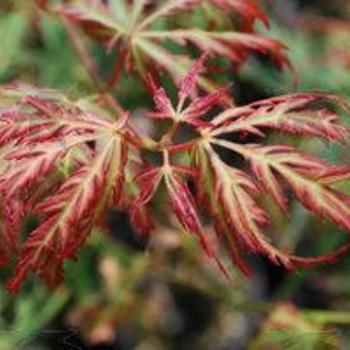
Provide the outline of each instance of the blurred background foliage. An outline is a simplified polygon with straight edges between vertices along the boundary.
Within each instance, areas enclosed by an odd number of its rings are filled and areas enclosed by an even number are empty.
[[[112,233],[108,236],[94,234],[82,250],[76,263],[68,263],[65,283],[59,289],[49,291],[36,280],[27,283],[23,291],[17,296],[9,295],[1,282],[0,289],[0,350],[91,349],[183,350],[266,349],[348,349],[350,345],[350,256],[343,257],[338,263],[292,274],[271,265],[260,257],[252,256],[251,261],[255,268],[255,275],[251,280],[244,279],[232,270],[232,282],[223,279],[203,254],[196,241],[166,226],[159,228],[149,240],[140,237],[128,226],[128,218],[122,213],[112,213],[111,220]],[[233,89],[237,102],[242,103],[293,91],[325,91],[339,94],[350,101],[350,3],[346,0],[266,0],[265,4],[272,18],[269,35],[280,39],[288,45],[295,72],[278,72],[263,57],[253,56],[238,72],[232,73]],[[86,73],[76,57],[63,26],[54,18],[38,12],[29,0],[0,0],[0,83],[23,81],[58,89],[74,95],[80,96],[95,91]],[[276,224],[269,233],[282,245],[305,255],[318,255],[339,245],[345,236],[332,226],[314,220],[296,204],[287,218],[276,216]],[[122,103],[129,108],[147,105],[151,102],[145,92],[137,88],[138,83],[132,76],[124,76],[124,86],[119,88]],[[347,150],[315,142],[301,145],[337,162],[350,163]],[[89,42],[91,53],[108,72],[113,62]],[[277,133],[270,137],[278,139]]]

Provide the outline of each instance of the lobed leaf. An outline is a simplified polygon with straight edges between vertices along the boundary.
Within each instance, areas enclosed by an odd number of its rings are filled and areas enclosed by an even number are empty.
[[[246,132],[263,136],[265,135],[264,129],[273,129],[292,134],[314,136],[331,141],[344,141],[349,135],[349,130],[337,123],[338,115],[329,109],[316,104],[327,102],[337,102],[344,106],[344,103],[338,98],[328,95],[312,93],[308,94],[296,94],[283,96],[253,103],[243,108],[235,108],[229,109],[218,115],[213,121],[217,129],[212,131],[212,135],[217,135],[225,133],[240,132]]]
[[[75,0],[55,8],[55,12],[67,18],[80,24],[88,34],[104,43],[109,51],[117,45],[121,45],[129,51],[127,67],[135,67],[144,77],[146,70],[156,72],[154,65],[158,66],[169,73],[177,84],[194,61],[191,57],[175,53],[167,48],[164,44],[169,41],[177,45],[184,46],[194,44],[200,52],[209,54],[214,57],[226,57],[231,63],[238,64],[244,61],[250,52],[256,51],[270,56],[279,67],[289,66],[290,64],[285,52],[287,47],[277,41],[255,33],[253,23],[258,20],[266,24],[268,23],[266,15],[258,6],[254,0],[231,1],[223,0],[208,0],[204,1],[192,0],[169,0],[164,2],[152,1],[155,10],[149,11],[145,1],[122,2],[119,7],[119,12],[113,10],[113,5],[100,0],[96,1],[86,0]],[[173,28],[168,18],[184,11],[189,12],[209,6],[220,15],[234,12],[245,21],[244,32],[235,31],[233,26],[224,31],[195,28]],[[216,85],[204,78],[199,78],[199,86],[208,91],[212,91]],[[161,29],[155,26],[160,20],[164,24]],[[125,11],[120,10],[125,7]]]
[[[203,64],[206,57],[205,55],[193,65],[186,75],[182,78],[177,99],[177,104],[174,106],[162,87],[157,87],[155,83],[152,79],[149,79],[149,84],[152,92],[156,110],[152,113],[148,113],[148,116],[154,119],[171,119],[176,123],[184,122],[197,128],[205,127],[211,124],[199,119],[202,117],[215,106],[219,106],[226,95],[228,88],[222,88],[207,95],[203,96],[198,96],[187,105],[186,103],[195,88],[199,73],[204,70]]]
[[[7,128],[0,129],[0,137],[6,138],[8,145],[2,155],[7,162],[0,175],[0,191],[6,205],[1,215],[6,226],[0,231],[4,237],[2,249],[10,250],[15,240],[18,246],[19,222],[23,218],[22,211],[17,211],[16,215],[9,207],[17,203],[15,198],[33,200],[30,209],[41,217],[42,221],[24,242],[22,247],[17,247],[19,254],[15,275],[8,283],[10,290],[16,291],[29,271],[35,272],[51,284],[58,283],[62,275],[62,264],[65,259],[74,257],[78,249],[95,226],[99,224],[108,208],[118,204],[122,195],[124,180],[124,170],[127,158],[126,136],[125,117],[117,121],[84,109],[78,104],[57,95],[48,99],[42,97],[39,90],[32,90],[29,94],[19,87],[6,89],[3,94],[16,100],[9,106],[12,111],[10,120],[12,130],[10,134]],[[56,176],[56,181],[51,190],[38,196],[34,185],[40,184],[43,179],[50,180],[49,175],[58,171],[60,163],[68,159],[72,173],[68,177]],[[8,111],[0,114],[0,123],[7,123],[9,118]],[[35,129],[29,124],[33,120]],[[81,151],[86,157],[79,157]]]
[[[334,261],[336,257],[348,251],[350,247],[349,243],[343,246],[336,251],[326,255],[314,258],[302,258],[275,248],[263,234],[261,229],[269,223],[269,218],[265,211],[259,207],[251,193],[257,194],[258,189],[249,177],[242,172],[226,165],[218,156],[209,144],[204,144],[207,156],[210,161],[212,171],[215,179],[215,195],[210,197],[212,200],[209,204],[211,213],[216,217],[218,211],[216,207],[220,208],[222,217],[221,220],[225,220],[224,225],[217,225],[218,234],[224,233],[233,255],[233,260],[245,275],[251,272],[240,256],[245,252],[259,253],[267,256],[273,263],[284,266],[289,269],[294,269],[300,266],[310,266],[320,263],[329,263]],[[207,189],[208,193],[214,189]],[[203,178],[200,184],[203,187]]]

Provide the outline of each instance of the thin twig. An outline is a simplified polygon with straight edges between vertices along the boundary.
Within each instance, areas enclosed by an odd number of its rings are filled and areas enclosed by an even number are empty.
[[[62,17],[61,19],[64,26],[67,32],[72,45],[76,53],[89,76],[96,88],[100,93],[105,102],[112,108],[120,115],[125,113],[125,111],[115,98],[110,94],[105,92],[104,85],[99,75],[98,70],[94,62],[91,58],[87,49],[83,41],[80,36],[78,31],[75,25],[71,22]]]
[[[110,91],[114,88],[115,88],[120,78],[128,53],[128,52],[126,48],[122,48],[119,53],[118,57],[114,66],[114,68],[105,88],[105,91]]]

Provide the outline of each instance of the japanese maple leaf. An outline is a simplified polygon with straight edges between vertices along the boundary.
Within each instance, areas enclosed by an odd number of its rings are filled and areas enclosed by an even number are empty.
[[[55,8],[59,13],[83,26],[90,35],[105,44],[109,51],[117,45],[119,57],[127,56],[128,67],[135,66],[140,73],[144,76],[146,72],[153,69],[155,64],[169,73],[177,84],[193,63],[193,59],[189,55],[176,53],[170,49],[168,43],[178,46],[187,46],[192,43],[199,51],[207,53],[214,57],[226,58],[232,63],[239,63],[245,60],[248,52],[255,51],[270,55],[279,67],[290,65],[285,53],[286,46],[277,41],[255,33],[252,24],[257,20],[267,24],[267,17],[254,0],[204,0],[178,0],[158,1],[136,0],[132,1],[118,0],[109,1],[83,0],[74,0]],[[178,25],[174,20],[178,14],[182,15],[203,10],[203,18],[207,18],[205,14],[214,13],[221,19],[225,16],[230,17],[233,13],[242,18],[245,24],[245,32],[235,29],[231,24],[230,28],[209,29],[210,18],[204,27],[191,26],[191,19],[189,25]],[[199,85],[209,91],[213,89],[213,85],[205,78],[199,78]]]
[[[49,283],[53,284],[59,281],[62,276],[62,262],[68,258],[74,258],[77,250],[104,215],[107,208],[118,204],[123,188],[124,168],[126,161],[127,147],[124,137],[125,118],[115,120],[105,115],[86,110],[83,106],[70,101],[59,94],[49,91],[40,91],[33,88],[17,86],[13,88],[4,88],[1,92],[1,97],[9,102],[0,111],[0,145],[7,145],[1,155],[6,162],[0,174],[0,191],[4,208],[2,214],[4,224],[1,233],[4,237],[1,241],[1,256],[7,256],[12,249],[19,253],[15,276],[9,283],[9,288],[15,291],[30,270],[35,271]],[[42,219],[40,224],[25,241],[22,247],[15,246],[13,241],[20,242],[18,221],[21,211],[15,208],[19,198],[23,210],[37,213]],[[43,180],[50,183],[51,188],[45,191]],[[69,169],[69,176],[64,176],[63,168]]]
[[[319,102],[336,102],[344,106],[343,102],[336,97],[313,93],[288,95],[261,101],[244,106],[229,108],[216,115],[208,122],[203,120],[210,108],[218,104],[223,93],[218,92],[199,97],[185,106],[191,91],[194,87],[203,62],[199,61],[192,68],[180,85],[177,105],[174,106],[162,88],[154,89],[154,98],[157,110],[150,117],[163,118],[170,118],[176,123],[185,123],[195,128],[200,135],[192,144],[192,163],[199,172],[196,180],[198,205],[206,203],[206,207],[213,219],[218,237],[224,236],[229,245],[233,260],[245,274],[250,272],[242,257],[246,251],[265,255],[275,263],[291,269],[323,262],[334,261],[335,257],[349,249],[349,243],[331,254],[315,258],[302,258],[275,248],[263,234],[262,228],[268,225],[270,220],[268,213],[258,204],[257,197],[263,193],[273,198],[282,211],[286,212],[288,207],[285,183],[304,207],[323,219],[328,219],[346,231],[350,231],[350,197],[332,188],[332,184],[350,178],[350,167],[329,164],[320,158],[299,151],[290,146],[284,145],[243,144],[226,140],[229,133],[240,133],[256,135],[264,137],[268,128],[291,134],[320,138],[332,142],[348,143],[349,130],[336,123],[338,116]],[[246,173],[225,163],[215,151],[215,146],[221,147],[240,155],[251,164],[251,173]]]
[[[194,98],[189,104],[186,104],[187,100],[189,99],[199,80],[199,74],[205,70],[204,63],[207,56],[203,55],[191,68],[180,82],[179,91],[177,97],[177,103],[174,107],[169,97],[163,87],[158,87],[151,77],[149,77],[149,83],[156,108],[155,112],[148,113],[148,116],[154,119],[171,119],[175,124],[182,123],[186,123],[191,125],[196,128],[204,127],[210,124],[202,119],[201,118],[216,105],[219,105],[221,101],[226,95],[228,89],[226,86],[203,97]]]

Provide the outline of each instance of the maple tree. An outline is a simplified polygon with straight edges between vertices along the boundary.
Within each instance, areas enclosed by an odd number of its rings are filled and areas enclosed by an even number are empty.
[[[63,261],[76,258],[79,249],[96,226],[106,227],[107,210],[117,207],[128,211],[133,225],[138,232],[149,235],[156,224],[150,204],[161,187],[165,189],[169,205],[169,215],[174,214],[183,230],[197,236],[206,253],[213,258],[224,273],[228,274],[213,242],[209,240],[201,222],[200,211],[206,211],[213,221],[217,241],[223,240],[234,262],[244,274],[251,272],[243,257],[251,252],[265,255],[272,261],[289,269],[332,261],[350,248],[349,243],[326,256],[303,258],[275,247],[262,232],[271,219],[258,198],[263,193],[271,197],[283,212],[287,212],[290,191],[301,204],[320,218],[329,220],[346,231],[350,231],[350,197],[331,186],[350,177],[350,166],[332,164],[287,145],[269,145],[249,142],[248,135],[264,140],[271,129],[287,134],[318,138],[331,142],[348,143],[349,130],[337,123],[338,115],[331,109],[331,103],[347,109],[344,102],[336,96],[314,93],[290,94],[237,107],[232,100],[227,106],[230,89],[226,86],[217,89],[206,73],[206,62],[222,57],[235,64],[242,64],[251,50],[270,55],[280,68],[289,64],[284,44],[256,33],[253,26],[256,20],[268,24],[266,15],[253,0],[237,1],[233,0],[119,1],[74,0],[52,6],[45,1],[36,1],[43,10],[60,17],[69,30],[73,43],[96,84],[99,96],[72,99],[57,91],[21,84],[2,87],[0,91],[0,134],[1,156],[0,169],[1,217],[0,265],[6,266],[9,261],[16,260],[14,275],[7,284],[11,291],[17,291],[29,272],[33,271],[51,285],[57,284],[63,278]],[[143,114],[157,125],[166,120],[172,124],[158,139],[143,134],[134,124],[132,116],[120,106],[113,94],[113,87],[122,79],[121,72],[124,66],[139,73],[153,97],[155,108]],[[117,51],[115,67],[106,85],[91,70],[91,61],[77,34],[77,23],[94,39],[106,46],[108,52]],[[176,15],[185,11],[192,15],[199,11],[206,22],[199,28],[192,26],[179,29]],[[161,84],[156,66],[170,75],[178,87],[177,99],[170,98]],[[29,212],[41,218],[38,227],[23,240],[20,228]],[[220,148],[240,156],[248,163],[240,168],[227,163],[220,154]],[[167,40],[182,46],[195,45],[196,58],[189,52],[176,54],[165,44]],[[184,142],[177,141],[183,125],[191,128],[194,137]],[[141,151],[161,154],[161,163],[152,162]],[[221,12],[233,11],[225,24],[216,21]],[[242,135],[239,142],[231,135]],[[189,180],[194,180],[194,190],[189,185]]]

